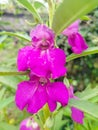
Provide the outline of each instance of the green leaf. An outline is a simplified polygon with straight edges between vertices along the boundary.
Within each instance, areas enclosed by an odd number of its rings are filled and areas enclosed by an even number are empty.
[[[86,21],[88,21],[92,19],[90,17],[85,15],[86,16],[83,16],[79,19]]]
[[[4,36],[0,36],[0,44],[8,37],[5,35]]]
[[[34,7],[37,9],[42,8],[40,7],[44,7],[46,6],[42,3],[38,1],[35,1],[34,3]]]
[[[64,29],[70,25],[71,23],[80,18],[84,15],[88,13],[98,5],[98,0],[63,0],[56,10],[54,15],[52,24],[52,28],[55,32],[57,34],[61,33]]]
[[[30,42],[31,41],[29,36],[27,35],[23,35],[19,33],[6,32],[4,31],[5,32],[0,32],[0,35],[4,35],[13,36],[20,38],[23,40],[26,40],[24,41]]]
[[[40,16],[35,8],[32,4],[33,3],[31,3],[27,0],[18,0],[18,2],[22,4],[35,18],[35,19],[41,23],[42,22]]]
[[[68,56],[67,57],[66,61],[68,62],[77,58],[85,56],[92,54],[94,54],[98,53],[98,47],[91,47],[89,48],[81,54],[72,54]]]
[[[78,100],[72,99],[69,101],[69,105],[72,106],[73,106],[81,110],[86,113],[87,113],[96,118],[98,118],[98,104],[96,104],[89,102],[85,100]]]
[[[16,126],[11,125],[4,122],[0,122],[0,130],[19,130],[20,129]],[[1,128],[2,128],[3,129],[1,129]]]
[[[57,115],[56,113],[55,120],[55,122],[53,128],[53,130],[61,130],[61,128],[65,123],[66,125],[66,120],[62,120],[63,114],[64,114],[64,110],[63,109],[59,111]]]
[[[0,100],[2,100],[4,94],[6,89],[4,88],[3,87],[0,91]]]
[[[14,96],[10,96],[12,97],[9,97],[0,101],[0,111],[2,109],[14,101]]]
[[[4,67],[0,67],[0,72],[1,70],[0,75],[0,82],[5,85],[14,89],[16,89],[18,83],[23,80],[24,77],[23,76],[19,76],[19,74],[25,74],[25,72],[12,72],[15,71],[13,68]],[[9,71],[7,72],[4,71]],[[26,73],[28,73],[27,71]],[[9,76],[8,77],[8,75],[9,75]]]
[[[15,77],[17,76],[0,76],[0,82],[5,85],[14,89],[18,88],[17,87],[17,85],[21,80],[19,76]]]
[[[84,100],[88,100],[93,98],[97,96],[98,96],[98,87],[95,88],[91,89],[93,88],[88,88],[86,89],[82,92],[77,92],[76,95],[77,96],[81,99]]]

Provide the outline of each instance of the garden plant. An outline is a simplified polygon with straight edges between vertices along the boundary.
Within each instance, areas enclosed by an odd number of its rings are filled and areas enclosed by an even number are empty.
[[[4,41],[12,43],[14,41],[14,46],[11,47],[11,44],[2,44],[0,46],[1,52],[6,58],[2,61],[2,55],[0,55],[1,62],[0,65],[0,116],[0,130],[98,130],[98,89],[97,82],[98,78],[96,78],[95,82],[91,82],[85,77],[86,73],[84,68],[86,63],[87,64],[92,67],[91,61],[95,67],[93,70],[94,79],[97,75],[98,61],[97,63],[98,43],[98,29],[96,32],[96,37],[94,43],[90,41],[92,41],[94,37],[93,30],[87,37],[84,35],[82,25],[87,22],[91,24],[90,21],[94,22],[93,16],[91,12],[97,12],[97,18],[98,16],[98,0],[47,0],[41,3],[41,1],[29,0],[16,0],[16,4],[23,8],[25,8],[28,13],[31,17],[26,21],[29,27],[31,28],[27,34],[24,30],[22,32],[0,31],[0,39],[1,43],[5,42]],[[79,91],[77,82],[75,81],[84,75],[83,83],[84,81],[85,83],[84,87]],[[74,60],[83,64],[78,66],[79,72],[74,72],[77,70],[70,65],[76,66]],[[43,18],[40,10],[46,8],[48,11]],[[14,38],[20,39],[18,46]],[[9,49],[10,52],[4,53],[6,49]],[[84,27],[87,29],[84,32],[88,31],[89,28]],[[76,74],[73,77],[71,72]],[[82,59],[86,59],[82,63]],[[88,68],[89,73],[91,68]],[[92,30],[96,27],[94,26]],[[92,25],[96,25],[95,23]],[[21,25],[21,29],[23,28]]]

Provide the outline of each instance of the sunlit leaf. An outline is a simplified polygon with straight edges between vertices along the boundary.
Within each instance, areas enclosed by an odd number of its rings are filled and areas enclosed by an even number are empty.
[[[41,20],[40,16],[34,6],[35,5],[31,5],[33,4],[31,3],[27,0],[16,0],[23,5],[36,19],[37,21],[41,22]]]
[[[76,95],[77,96],[81,99],[84,100],[88,100],[93,98],[97,96],[98,96],[98,87],[94,88],[88,88],[81,92],[77,92]]]
[[[54,15],[53,20],[52,27],[56,34],[58,34],[62,32],[66,27],[76,20],[80,18],[91,11],[93,9],[98,5],[98,0],[63,0],[56,10]]]
[[[42,7],[44,7],[46,6],[42,3],[38,1],[35,1],[34,4],[35,8],[38,9]]]
[[[7,98],[0,101],[0,109],[2,109],[14,101],[14,96],[11,96]]]
[[[5,35],[4,36],[0,36],[0,44],[8,37]]]

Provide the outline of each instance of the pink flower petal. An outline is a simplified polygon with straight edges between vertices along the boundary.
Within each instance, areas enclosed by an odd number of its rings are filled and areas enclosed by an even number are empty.
[[[51,68],[52,76],[53,79],[57,78],[61,76],[64,76],[66,73],[66,69],[64,65],[65,65],[66,61],[66,56],[64,51],[58,48],[53,48],[55,49],[52,49],[49,51],[49,55],[48,55],[50,63]]]
[[[43,76],[48,77],[48,74],[50,77],[50,66],[48,65],[50,65],[47,58],[47,51],[41,51],[37,49],[38,50],[34,49],[33,49],[31,54],[30,57],[30,68],[33,74],[37,75],[38,76],[45,77]]]
[[[80,20],[78,20],[76,21],[66,28],[62,33],[63,34],[67,36],[74,34],[72,33],[77,33],[78,32]]]
[[[47,100],[49,108],[52,113],[55,109],[56,109],[57,105],[56,101],[53,101],[49,96],[48,98],[48,102]]]
[[[57,82],[49,84],[48,88],[47,86],[47,92],[50,100],[51,99],[53,101],[55,102],[53,103],[58,102],[62,104],[62,106],[66,106],[68,103],[69,98],[69,94],[67,89],[65,85],[61,82]]]
[[[51,78],[50,77],[51,75],[53,79],[54,77],[54,79],[64,75],[66,72],[66,70],[65,65],[64,67],[66,60],[65,62],[66,58],[64,51],[60,49],[55,49],[55,48],[53,49],[42,51],[34,49],[33,49],[31,54],[30,57],[30,68],[32,71],[32,73],[38,76],[42,76],[43,78],[43,76]]]
[[[71,115],[73,120],[78,123],[83,124],[84,114],[82,111],[74,107],[71,107],[71,111],[72,111]],[[73,86],[70,86],[70,88],[68,88],[69,96],[71,98],[79,100],[79,98],[74,95],[74,91]]]
[[[82,111],[74,107],[71,107],[72,114],[71,115],[73,120],[78,123],[81,124],[83,124],[84,114]]]
[[[30,36],[32,41],[32,45],[36,48],[40,48],[40,50],[42,46],[47,46],[48,48],[48,49],[54,46],[54,40],[55,36],[53,30],[52,30],[45,25],[41,24],[37,25],[32,31],[31,29]]]
[[[72,51],[77,54],[80,54],[81,53],[88,48],[88,46],[85,41],[83,37],[80,35],[82,34],[76,33],[74,34],[73,34],[68,37],[68,41],[71,47],[72,47]]]
[[[17,62],[17,66],[19,71],[24,71],[28,69],[29,65],[29,56],[31,52],[32,48],[31,46],[27,46],[19,50],[18,55]]]
[[[26,118],[28,119],[24,119],[20,124],[20,130],[40,130],[40,128],[37,122],[35,122],[33,118]]]
[[[37,88],[36,83],[31,81],[24,81],[18,84],[18,88],[16,92],[15,100],[16,104],[19,108],[21,110],[25,109],[24,108],[28,103],[30,99],[31,99],[35,92]]]
[[[28,127],[26,126],[28,121],[28,119],[26,119],[22,121],[20,125],[20,130],[32,130],[32,126]]]
[[[37,90],[29,101],[27,110],[29,111],[27,112],[33,113],[31,114],[36,113],[46,104],[47,100],[46,90],[45,86],[38,86],[38,89]]]

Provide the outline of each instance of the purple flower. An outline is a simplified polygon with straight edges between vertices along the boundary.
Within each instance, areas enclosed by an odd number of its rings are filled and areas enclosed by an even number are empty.
[[[65,85],[61,82],[56,82],[52,83],[46,78],[34,76],[30,76],[30,80],[28,81],[24,81],[18,84],[18,88],[16,92],[16,95],[15,100],[16,104],[20,110],[23,110],[25,106],[26,107],[28,112],[31,113],[36,113],[47,103],[51,112],[55,110],[57,105],[57,102],[61,103],[62,106],[66,106],[68,104],[69,96],[68,90]]]
[[[54,47],[54,40],[55,36],[53,30],[49,29],[46,25],[40,24],[36,26],[30,33],[31,40],[33,47],[41,49],[41,50],[45,49],[49,48],[47,49]]]
[[[88,46],[85,41],[81,34],[78,32],[80,20],[78,20],[72,24],[66,29],[61,33],[65,35],[68,37],[68,42],[71,47],[72,47],[72,51],[77,54],[80,54],[81,53],[88,48]]]
[[[20,130],[40,130],[40,128],[38,124],[37,125],[37,121],[36,123],[33,118],[28,118],[24,120],[20,123]]]
[[[66,56],[64,51],[58,48],[55,48],[54,45],[54,37],[55,39],[54,33],[53,31],[44,25],[39,25],[33,29],[30,34],[32,41],[32,46],[27,46],[19,50],[18,55],[17,62],[18,70],[21,71],[25,71],[29,69],[34,74],[38,76],[46,77],[50,78],[50,77],[54,79],[60,77],[60,76],[64,76],[66,73],[66,69],[64,65],[65,65],[66,60]]]
[[[73,120],[78,123],[83,124],[84,114],[82,111],[74,107],[71,107],[72,114],[71,115]],[[69,92],[69,97],[72,98],[79,100],[79,98],[74,95],[73,91],[73,87],[71,86],[70,85]]]
[[[60,48],[55,48],[44,50],[43,51],[39,49],[36,49],[31,46],[27,46],[19,50],[18,55],[17,62],[18,70],[21,71],[25,71],[29,69],[33,72],[32,73],[38,76],[51,77],[54,79],[64,75],[66,73],[66,69],[64,65],[65,65],[66,60],[66,56],[63,50],[59,49]]]

